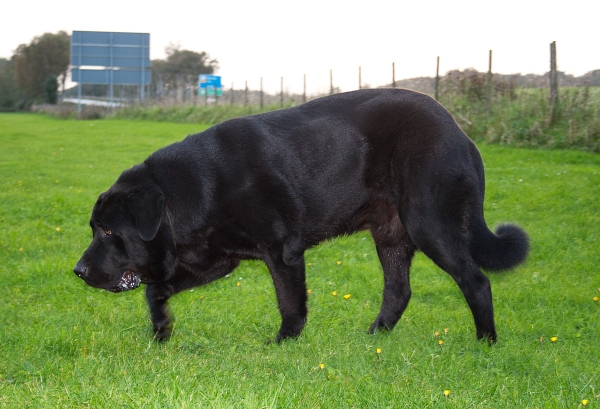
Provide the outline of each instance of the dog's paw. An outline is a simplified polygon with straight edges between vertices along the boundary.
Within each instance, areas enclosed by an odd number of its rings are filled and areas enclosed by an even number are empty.
[[[169,325],[166,326],[157,328],[155,326],[154,331],[154,339],[159,342],[163,342],[168,340],[170,337],[172,333],[172,327]]]
[[[368,334],[372,334],[373,335],[382,332],[390,332],[394,325],[390,325],[387,323],[382,319],[378,317],[373,323],[367,331]]]

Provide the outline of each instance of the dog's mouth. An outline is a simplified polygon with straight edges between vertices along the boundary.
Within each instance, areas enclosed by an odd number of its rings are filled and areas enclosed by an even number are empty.
[[[132,290],[140,286],[141,280],[140,276],[134,272],[126,269],[117,285],[109,291],[116,292],[120,292],[125,291]]]

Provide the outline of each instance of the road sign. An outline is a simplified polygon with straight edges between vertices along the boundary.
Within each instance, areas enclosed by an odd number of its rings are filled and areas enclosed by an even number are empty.
[[[203,96],[222,96],[222,91],[221,78],[220,76],[204,74],[200,74],[198,78],[198,95]]]
[[[144,100],[144,86],[151,82],[150,62],[149,51],[150,33],[142,33],[106,32],[73,31],[71,38],[71,73],[72,81],[78,83],[78,96],[81,100],[81,84],[105,84],[110,85],[110,103],[113,99],[113,85],[137,85],[141,87],[141,99]],[[79,113],[81,108],[79,103]]]

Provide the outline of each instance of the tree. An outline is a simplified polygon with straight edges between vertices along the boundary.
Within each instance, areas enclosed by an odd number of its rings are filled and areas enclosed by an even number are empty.
[[[66,32],[61,31],[56,34],[46,33],[39,37],[35,37],[29,45],[22,44],[18,47],[14,56],[14,62],[16,73],[16,82],[18,87],[30,100],[35,101],[45,100],[45,83],[50,75],[54,75],[62,81],[63,90],[69,66],[70,58],[70,37]]]
[[[45,97],[45,102],[52,104],[56,104],[58,101],[58,83],[56,75],[50,74],[47,78],[44,85]]]
[[[25,101],[25,96],[18,88],[15,81],[15,77],[16,75],[14,65],[14,58],[10,60],[0,58],[0,111],[11,111],[23,108],[23,105]]]
[[[166,48],[167,60],[152,60],[152,82],[159,95],[180,88],[190,88],[195,91],[197,86],[197,78],[199,74],[213,74],[218,68],[218,61],[212,58],[205,52],[196,52],[188,50],[180,50],[180,46],[171,44]]]

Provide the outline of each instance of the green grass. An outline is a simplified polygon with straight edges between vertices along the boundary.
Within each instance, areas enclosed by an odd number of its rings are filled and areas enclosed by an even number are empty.
[[[143,290],[114,294],[87,287],[71,270],[90,240],[89,216],[97,195],[109,187],[122,170],[143,160],[151,151],[205,127],[198,125],[117,120],[67,121],[34,115],[0,114],[0,292],[0,407],[22,408],[383,408],[394,407],[577,408],[585,398],[593,408],[600,407],[600,303],[591,300],[600,294],[600,204],[600,158],[597,154],[573,151],[519,149],[497,146],[480,146],[487,174],[486,218],[491,227],[503,221],[517,221],[531,235],[532,249],[528,263],[512,272],[489,275],[493,287],[499,342],[491,347],[476,341],[471,314],[456,284],[422,255],[416,256],[412,271],[413,299],[395,331],[373,336],[364,333],[377,314],[381,299],[382,279],[372,240],[365,233],[328,242],[307,252],[310,319],[301,338],[278,345],[266,343],[276,335],[280,321],[271,279],[261,262],[245,262],[230,277],[173,297],[171,306],[176,319],[173,338],[163,345],[153,342]]]
[[[455,116],[458,122],[468,135],[481,142],[510,146],[571,149],[575,149],[600,153],[600,87],[595,87],[560,88],[558,102],[552,116],[548,90],[544,89],[518,89],[510,93],[493,96],[489,111],[484,91],[479,97],[467,94],[451,92],[443,94],[440,100]],[[471,90],[478,90],[476,86]]]

